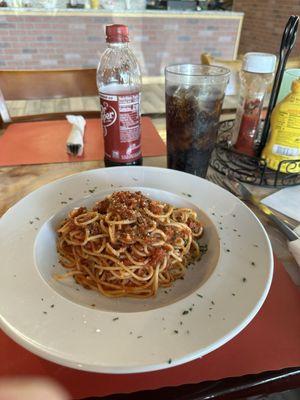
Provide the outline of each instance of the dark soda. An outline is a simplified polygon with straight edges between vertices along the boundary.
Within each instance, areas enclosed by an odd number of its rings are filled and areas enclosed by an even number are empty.
[[[167,142],[168,168],[179,170],[203,177],[206,175],[211,154],[216,142],[220,115],[224,96],[224,92],[215,88],[207,90],[201,86],[196,85],[191,87],[177,86],[168,86],[166,89],[166,110]]]

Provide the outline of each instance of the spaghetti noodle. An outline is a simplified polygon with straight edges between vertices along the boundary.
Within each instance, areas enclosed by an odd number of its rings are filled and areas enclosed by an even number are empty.
[[[96,203],[93,209],[89,210],[85,207],[75,208],[61,224],[58,229],[57,249],[60,257],[60,263],[69,271],[56,277],[62,279],[68,276],[73,276],[76,282],[86,288],[95,290],[108,297],[119,297],[123,296],[138,297],[149,297],[155,295],[159,287],[166,287],[171,285],[174,280],[184,277],[188,264],[200,258],[201,254],[199,246],[197,242],[203,232],[203,227],[194,210],[187,208],[176,208],[168,204],[149,199],[140,192],[119,191],[114,193],[103,200]]]

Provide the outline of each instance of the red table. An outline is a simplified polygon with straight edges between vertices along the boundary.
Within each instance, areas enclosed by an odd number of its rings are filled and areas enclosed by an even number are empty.
[[[300,383],[300,320],[299,316],[300,304],[300,292],[290,279],[281,264],[276,262],[273,282],[268,296],[261,310],[251,323],[236,337],[222,347],[202,358],[180,366],[149,373],[122,375],[96,374],[69,369],[44,360],[30,353],[15,343],[3,333],[0,336],[0,375],[40,375],[52,377],[68,389],[74,399],[86,398],[90,396],[102,396],[120,393],[127,393],[145,390],[160,389],[166,387],[199,384],[195,387],[182,387],[180,391],[190,393],[190,397],[181,398],[194,398],[191,393],[204,386],[198,383],[222,381],[222,385],[230,385],[225,378],[237,378],[234,382],[235,391],[240,387],[253,386],[253,382],[257,382],[263,380],[259,374],[272,371],[270,376],[277,379],[284,376],[292,371],[296,382]],[[170,389],[168,396],[163,398],[171,398],[174,391]],[[167,393],[164,388],[157,393]],[[251,378],[244,377],[248,375],[255,375]],[[138,395],[134,398],[146,398]],[[132,398],[125,395],[124,399]],[[287,370],[282,374],[281,369]]]
[[[86,398],[90,396],[104,396],[113,395],[113,399],[129,399],[127,395],[117,395],[115,394],[136,392],[129,397],[133,399],[161,398],[168,399],[197,399],[198,393],[205,393],[211,398],[240,397],[249,389],[253,393],[261,392],[266,383],[272,382],[272,390],[292,387],[300,384],[300,294],[280,263],[276,262],[274,280],[267,300],[258,314],[245,330],[224,346],[201,359],[176,367],[161,371],[144,374],[118,375],[107,375],[82,372],[63,367],[41,359],[17,345],[3,333],[0,334],[0,376],[35,375],[52,377],[68,389],[74,398]],[[35,188],[60,177],[76,172],[104,166],[102,161],[91,161],[71,162],[75,160],[57,160],[56,164],[26,165],[0,168],[0,213],[5,211],[8,207]],[[144,165],[165,167],[165,157],[159,156],[165,152],[164,146],[157,154],[157,146],[153,157],[145,157]],[[150,394],[137,392],[154,389],[154,393]]]

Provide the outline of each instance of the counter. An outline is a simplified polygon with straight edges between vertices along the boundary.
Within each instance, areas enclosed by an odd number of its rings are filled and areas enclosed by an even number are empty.
[[[115,23],[127,24],[129,26],[131,45],[141,65],[144,76],[162,76],[165,65],[172,63],[191,62],[199,62],[201,53],[207,52],[218,58],[229,59],[235,59],[237,55],[243,17],[243,13],[218,11],[185,12],[181,11],[149,10],[134,12],[111,12],[103,10],[61,9],[46,10],[32,9],[15,9],[2,8],[0,12],[0,69],[48,69],[78,67],[95,67],[98,63],[100,55],[106,47],[104,31],[105,25]]]

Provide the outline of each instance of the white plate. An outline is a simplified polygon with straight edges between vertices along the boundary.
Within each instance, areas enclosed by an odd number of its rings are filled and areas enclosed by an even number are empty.
[[[0,220],[0,244],[1,258],[0,281],[0,320],[2,329],[18,343],[39,356],[66,366],[91,371],[114,373],[126,373],[156,370],[180,364],[205,355],[224,344],[240,332],[254,317],[264,302],[271,284],[273,269],[273,258],[270,243],[263,227],[253,213],[240,201],[228,192],[205,180],[188,174],[172,170],[147,167],[122,167],[87,171],[61,179],[44,186],[28,195],[9,210]],[[188,206],[196,209],[205,226],[203,242],[208,244],[208,251],[196,265],[188,269],[185,279],[177,281],[171,289],[161,289],[156,298],[144,300],[122,298],[118,299],[109,299],[80,287],[72,278],[57,283],[52,275],[63,270],[58,264],[55,246],[55,229],[57,222],[74,206],[85,204],[89,205],[113,191],[126,188],[142,191],[151,197],[180,206]]]

